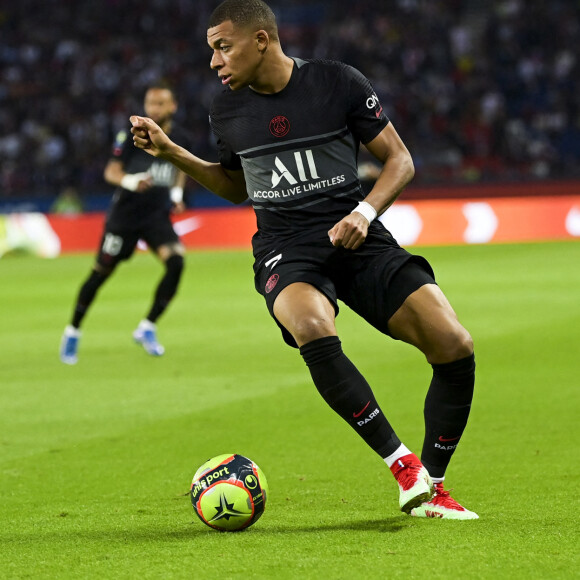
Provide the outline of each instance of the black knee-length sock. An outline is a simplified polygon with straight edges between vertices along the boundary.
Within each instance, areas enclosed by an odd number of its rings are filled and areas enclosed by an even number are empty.
[[[474,354],[470,356],[450,363],[440,364],[433,364],[433,378],[426,397],[424,410],[425,424],[425,436],[421,459],[423,464],[427,469],[432,477],[442,478],[465,429],[469,415],[474,392],[475,364]]]
[[[332,336],[315,340],[302,346],[300,352],[309,368],[314,384],[328,405],[350,425],[364,440],[369,446],[383,458],[387,457],[397,450],[401,443],[379,406],[371,389],[366,380],[343,352],[338,337]]]
[[[110,274],[103,274],[93,270],[81,287],[75,306],[71,323],[75,328],[79,328],[82,321],[86,314],[88,309],[94,300],[98,290],[108,277]]]
[[[148,320],[154,323],[161,315],[165,310],[176,293],[183,270],[184,266],[184,258],[180,255],[176,254],[171,256],[165,263],[165,272],[157,287],[155,294],[153,303],[147,317]]]

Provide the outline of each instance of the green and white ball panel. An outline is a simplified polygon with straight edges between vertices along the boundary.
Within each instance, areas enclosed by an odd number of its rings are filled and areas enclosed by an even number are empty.
[[[202,494],[197,507],[198,514],[202,517],[205,523],[212,527],[228,531],[239,530],[250,524],[254,514],[254,508],[250,493],[243,487],[227,482],[219,482],[208,489]]]

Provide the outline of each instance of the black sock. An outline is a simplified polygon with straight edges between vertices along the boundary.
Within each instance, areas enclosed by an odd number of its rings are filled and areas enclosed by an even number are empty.
[[[77,300],[73,314],[71,325],[76,328],[79,328],[82,321],[94,299],[98,290],[108,277],[110,274],[103,274],[96,271],[92,270],[90,275],[81,287]]]
[[[165,261],[165,273],[160,282],[156,290],[153,304],[149,313],[146,318],[150,321],[154,323],[165,310],[176,293],[183,269],[184,265],[184,257],[178,254],[174,254]]]
[[[444,477],[446,469],[465,429],[470,411],[474,391],[475,369],[475,360],[473,354],[468,357],[447,364],[433,364],[433,378],[426,397],[424,410],[425,424],[425,437],[421,459],[431,476],[437,478]]]
[[[332,336],[315,340],[302,346],[300,352],[309,368],[314,384],[328,405],[348,423],[365,441],[371,448],[384,458],[391,454],[402,444],[382,412],[367,381],[343,352],[338,337]]]

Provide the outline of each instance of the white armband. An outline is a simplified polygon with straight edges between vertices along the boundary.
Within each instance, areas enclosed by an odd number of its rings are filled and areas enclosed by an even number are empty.
[[[170,188],[169,194],[171,201],[175,204],[181,203],[183,200],[183,188],[179,186],[174,186]]]
[[[150,175],[146,172],[140,172],[142,173],[130,174],[125,174],[120,182],[121,187],[127,190],[135,192],[138,188],[139,183],[144,180],[146,180]]]
[[[361,201],[355,209],[351,213],[357,212],[364,216],[370,224],[377,216],[377,212],[372,205],[365,201]]]

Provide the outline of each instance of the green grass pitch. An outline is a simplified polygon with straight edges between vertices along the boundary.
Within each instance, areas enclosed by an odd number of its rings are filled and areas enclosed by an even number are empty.
[[[398,512],[397,488],[386,466],[321,400],[298,353],[285,346],[253,284],[250,252],[189,252],[182,287],[158,328],[167,355],[155,360],[132,342],[131,333],[146,311],[161,268],[150,255],[140,254],[121,268],[101,291],[85,322],[78,366],[68,367],[58,361],[58,345],[79,286],[93,261],[91,255],[65,256],[52,261],[12,255],[0,260],[0,578],[98,578],[131,579],[206,578],[347,579],[358,578],[453,579],[572,578],[578,574],[579,402],[580,366],[580,242],[412,249],[431,260],[441,286],[476,342],[477,387],[470,423],[446,477],[456,499],[480,514],[478,522],[420,521]],[[407,446],[419,453],[423,434],[422,405],[431,371],[418,351],[380,335],[343,307],[337,323],[345,351],[369,380],[383,409]],[[228,452],[242,453],[255,460],[268,476],[270,495],[264,516],[255,526],[241,533],[219,533],[203,525],[195,516],[187,493],[195,469],[209,457]]]

